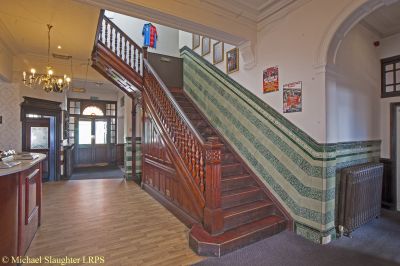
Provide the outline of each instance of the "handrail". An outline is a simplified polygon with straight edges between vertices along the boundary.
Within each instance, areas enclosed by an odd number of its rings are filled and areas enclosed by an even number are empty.
[[[180,154],[186,166],[196,183],[200,191],[204,194],[205,190],[206,176],[205,168],[206,164],[206,156],[205,141],[194,128],[192,124],[175,100],[165,85],[146,59],[144,61],[144,88],[150,97],[150,99],[156,108],[157,115]]]
[[[189,127],[193,134],[197,137],[201,144],[202,145],[206,144],[204,139],[197,131],[190,120],[187,117],[185,113],[172,95],[171,93],[165,84],[161,79],[157,73],[149,63],[147,59],[144,59],[145,66],[149,68],[147,69],[150,70],[151,74],[155,77],[157,81],[160,85],[171,102],[179,114],[185,122]]]
[[[144,53],[142,48],[137,44],[125,33],[115,24],[111,20],[105,16],[103,11],[102,11],[99,18],[98,27],[96,34],[96,39],[95,44],[96,46],[96,42],[100,42],[106,48],[114,54],[121,59],[121,61],[130,67],[134,71],[141,76],[143,76],[143,63]]]

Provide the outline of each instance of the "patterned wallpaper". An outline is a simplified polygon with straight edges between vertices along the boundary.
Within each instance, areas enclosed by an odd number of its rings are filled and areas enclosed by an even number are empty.
[[[14,149],[19,150],[21,149],[21,133],[20,110],[20,101],[19,90],[17,85],[12,83],[8,83],[0,81],[0,116],[2,116],[2,124],[0,124],[0,150]]]

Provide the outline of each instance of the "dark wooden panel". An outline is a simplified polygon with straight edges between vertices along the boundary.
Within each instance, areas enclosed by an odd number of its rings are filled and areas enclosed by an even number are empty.
[[[157,193],[156,199],[162,198],[162,201],[168,201],[168,204],[162,203],[168,207],[175,206],[176,208],[169,209],[186,224],[190,223],[189,220],[194,220],[201,221],[201,218],[198,214],[196,207],[191,199],[191,192],[185,188],[183,178],[176,170],[172,163],[166,146],[159,131],[153,121],[147,116],[145,116],[144,127],[145,133],[143,140],[143,155],[144,159],[143,168],[143,177],[142,181],[147,188],[151,187],[151,190],[147,189],[152,194]],[[183,215],[177,209],[181,209],[187,215]],[[191,219],[187,219],[187,217],[192,217]]]
[[[18,176],[15,174],[11,175],[0,177],[0,233],[1,238],[0,243],[0,256],[16,256],[17,254],[18,225],[17,221],[18,207],[17,203],[18,191]],[[12,265],[10,264],[4,264],[7,265]]]
[[[116,159],[117,165],[124,165],[124,144],[117,144],[116,147]]]
[[[92,149],[91,145],[87,145],[87,147],[82,145],[80,145],[77,149],[77,166],[89,164],[92,164]]]
[[[75,154],[74,152],[75,146],[73,145],[69,146],[65,146],[64,149],[64,178],[69,179],[72,174],[74,168],[75,160]]]
[[[386,208],[394,209],[395,207],[395,198],[396,198],[394,194],[396,190],[393,186],[395,183],[393,179],[394,177],[393,173],[394,169],[393,170],[392,160],[384,158],[380,158],[380,162],[384,164],[383,180],[382,189],[382,206]]]
[[[107,144],[102,145],[98,144],[95,144],[94,151],[95,163],[108,163],[109,161],[109,153],[108,155],[109,149]]]

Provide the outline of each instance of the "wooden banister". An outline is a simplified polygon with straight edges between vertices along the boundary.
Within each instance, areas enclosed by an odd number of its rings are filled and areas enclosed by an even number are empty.
[[[124,63],[129,66],[132,70],[141,76],[143,76],[143,71],[142,67],[143,63],[143,51],[141,47],[137,44],[126,34],[116,25],[108,18],[104,14],[104,10],[102,10],[99,17],[98,28],[97,28],[95,45],[99,42],[106,48],[120,59]]]
[[[103,9],[100,14],[92,58],[98,55],[99,63],[107,66],[102,68],[103,73],[109,74],[113,77],[124,76],[113,83],[124,84],[131,82],[142,91],[144,104],[155,121],[175,161],[175,165],[181,176],[184,176],[186,189],[190,190],[191,196],[198,206],[197,213],[202,213],[197,217],[202,217],[206,229],[213,235],[223,232],[223,219],[221,207],[221,150],[223,145],[219,142],[218,138],[208,138],[206,142],[195,128],[162,80],[147,60],[147,48],[139,46],[105,15]],[[128,81],[135,76],[134,82]],[[117,71],[110,74],[110,69]],[[135,145],[134,137],[131,145]]]

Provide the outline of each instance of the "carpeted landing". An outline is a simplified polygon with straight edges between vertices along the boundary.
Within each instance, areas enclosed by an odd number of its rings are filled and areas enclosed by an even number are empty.
[[[74,171],[70,178],[70,180],[75,180],[96,179],[106,179],[123,178],[124,174],[122,170],[117,166],[103,166],[99,167],[92,167],[80,168],[74,169]]]
[[[400,212],[392,212],[383,210],[381,218],[375,220],[353,232],[352,238],[343,237],[334,241],[327,245],[321,245],[315,244],[291,232],[284,232],[219,258],[209,258],[195,265],[197,266],[210,265],[223,265],[236,266],[234,265],[265,266],[269,265],[278,266],[321,266],[354,266],[358,265],[363,266],[381,266],[400,265]]]

